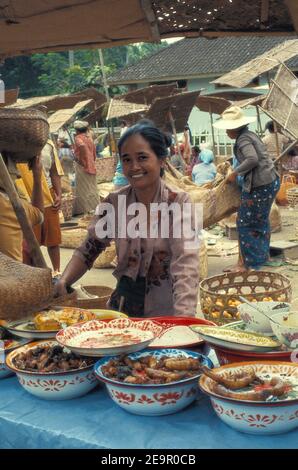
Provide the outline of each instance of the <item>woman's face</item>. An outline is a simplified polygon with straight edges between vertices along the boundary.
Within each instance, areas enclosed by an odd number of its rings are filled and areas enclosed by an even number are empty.
[[[143,138],[140,134],[135,134],[127,139],[122,146],[120,155],[124,174],[133,188],[136,189],[145,189],[157,183],[160,178],[160,171],[163,166],[163,160],[159,159],[152,149],[148,141]]]
[[[227,129],[226,132],[229,138],[233,140],[237,138],[239,133],[239,129]]]

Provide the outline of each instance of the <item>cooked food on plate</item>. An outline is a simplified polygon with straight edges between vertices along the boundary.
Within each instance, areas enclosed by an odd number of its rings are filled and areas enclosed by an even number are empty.
[[[67,352],[65,349],[58,345],[54,346],[37,346],[19,354],[13,359],[13,365],[18,369],[23,371],[40,372],[38,373],[60,372],[84,368],[94,363],[93,359],[81,357],[71,352]]]
[[[59,330],[65,326],[69,326],[78,323],[87,321],[93,319],[94,315],[88,311],[76,308],[69,307],[65,307],[60,310],[53,309],[41,312],[35,315],[34,322],[35,326],[37,330]]]
[[[159,359],[153,356],[149,355],[133,361],[129,356],[119,356],[119,358],[111,359],[106,365],[102,366],[102,373],[108,378],[113,379],[127,383],[138,384],[162,384],[174,382],[195,376],[200,373],[201,365],[199,359],[193,358],[187,358],[183,356],[173,357],[164,355]]]

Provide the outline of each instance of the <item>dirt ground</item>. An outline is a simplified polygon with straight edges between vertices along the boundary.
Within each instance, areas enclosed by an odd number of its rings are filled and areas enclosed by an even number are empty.
[[[280,208],[281,211],[283,227],[281,232],[272,234],[272,241],[282,240],[285,241],[292,241],[297,240],[298,244],[298,213],[297,209]],[[103,285],[113,287],[115,287],[116,281],[112,274],[113,269],[97,269],[93,268],[85,274],[77,284],[88,285]],[[297,299],[296,305],[298,309],[298,257],[293,263],[297,262],[297,265],[293,264],[287,264],[277,267],[266,267],[266,270],[280,273],[289,277],[292,283],[293,295],[293,300]],[[221,274],[223,269],[236,263],[237,259],[237,255],[226,256],[222,257],[216,256],[208,256],[208,276],[211,276]],[[61,269],[63,270],[70,259],[74,250],[61,248]],[[51,265],[46,250],[43,246],[42,250],[49,266]],[[198,315],[200,315],[200,307],[198,304]],[[223,240],[227,240],[224,236]],[[297,228],[297,235],[296,232],[296,226]]]

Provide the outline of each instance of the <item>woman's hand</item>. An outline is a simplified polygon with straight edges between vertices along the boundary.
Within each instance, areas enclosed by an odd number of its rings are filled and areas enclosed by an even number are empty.
[[[227,177],[225,180],[225,182],[226,184],[231,183],[235,183],[236,181],[236,179],[238,175],[236,172],[231,172]]]
[[[55,298],[67,295],[68,294],[67,289],[66,283],[61,278],[55,285],[53,290],[54,298]]]

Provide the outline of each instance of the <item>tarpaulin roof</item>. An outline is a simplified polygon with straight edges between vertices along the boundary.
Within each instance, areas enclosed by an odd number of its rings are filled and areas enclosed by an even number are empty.
[[[286,41],[261,55],[253,59],[234,70],[218,78],[212,82],[218,84],[241,88],[249,84],[253,79],[266,72],[278,66],[279,64],[284,62],[297,55],[298,55],[298,39]]]
[[[29,0],[0,0],[0,56],[4,57],[22,54],[79,48],[104,47],[146,41],[157,41],[161,38],[176,36],[208,36],[213,37],[237,34],[291,34],[298,30],[297,9],[297,0],[235,0],[231,1],[227,0],[190,0],[186,1],[174,0]]]

